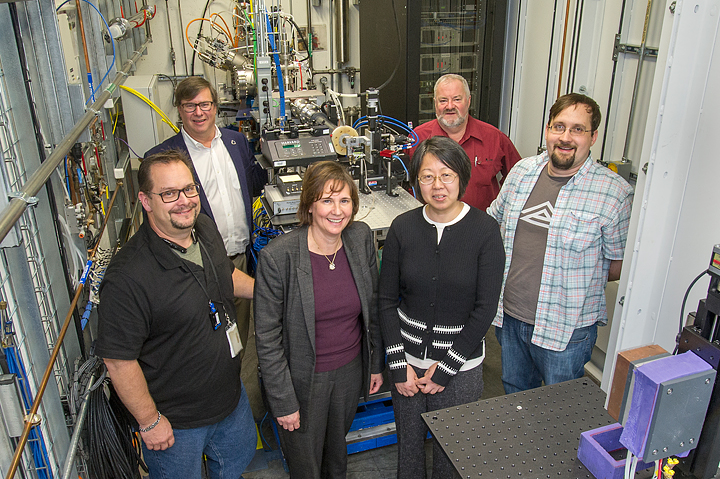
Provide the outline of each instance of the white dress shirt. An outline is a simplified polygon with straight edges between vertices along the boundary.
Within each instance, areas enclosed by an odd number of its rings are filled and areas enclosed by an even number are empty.
[[[223,239],[225,247],[229,256],[244,253],[249,240],[249,226],[246,218],[245,207],[238,175],[229,153],[222,140],[220,129],[216,127],[216,132],[209,148],[189,136],[183,127],[182,132],[184,140],[213,214],[215,222]]]

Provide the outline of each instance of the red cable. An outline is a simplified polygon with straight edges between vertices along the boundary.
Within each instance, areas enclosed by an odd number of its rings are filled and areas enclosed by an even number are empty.
[[[146,21],[147,19],[147,10],[143,9],[143,11],[144,17],[142,22],[138,24],[137,23],[135,28],[142,26]]]

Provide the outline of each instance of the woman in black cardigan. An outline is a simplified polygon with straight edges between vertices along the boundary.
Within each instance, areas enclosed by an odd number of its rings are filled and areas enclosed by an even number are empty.
[[[420,189],[425,205],[397,217],[390,228],[383,251],[379,293],[379,303],[383,340],[386,349],[398,438],[398,477],[412,479],[425,476],[424,440],[428,431],[420,415],[425,412],[477,401],[483,392],[482,361],[484,357],[484,337],[497,311],[505,260],[504,248],[497,222],[485,213],[460,201],[471,176],[470,161],[461,146],[447,137],[433,137],[420,144],[414,154],[410,168],[411,183]],[[455,477],[453,466],[438,444],[433,445],[433,478]]]

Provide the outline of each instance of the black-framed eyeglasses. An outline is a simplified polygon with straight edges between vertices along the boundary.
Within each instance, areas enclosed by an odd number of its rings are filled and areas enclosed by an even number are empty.
[[[174,202],[178,200],[181,192],[185,195],[186,198],[191,198],[199,196],[199,184],[192,184],[180,189],[172,189],[163,191],[159,193],[150,192],[153,194],[160,196],[161,200],[165,203],[170,203]]]
[[[206,102],[192,103],[184,103],[180,105],[183,110],[187,113],[191,113],[195,112],[198,107],[199,107],[201,111],[210,111],[215,103],[211,101],[204,101]]]
[[[433,184],[438,177],[443,184],[449,184],[453,183],[458,176],[452,173],[443,173],[437,176],[428,174],[418,176],[418,180],[420,184],[427,185]]]
[[[549,125],[547,128],[553,133],[558,135],[562,135],[567,129],[571,136],[580,136],[587,132],[592,132],[592,129],[585,129],[579,126],[568,128],[565,125],[557,123],[558,124]]]

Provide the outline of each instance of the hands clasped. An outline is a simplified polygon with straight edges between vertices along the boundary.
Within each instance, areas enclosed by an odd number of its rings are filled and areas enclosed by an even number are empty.
[[[427,394],[433,394],[442,392],[445,388],[432,381],[432,377],[438,364],[437,362],[426,370],[425,374],[420,378],[418,378],[413,367],[409,365],[407,367],[407,381],[402,383],[396,383],[395,385],[398,392],[404,396],[411,397],[420,392]]]

